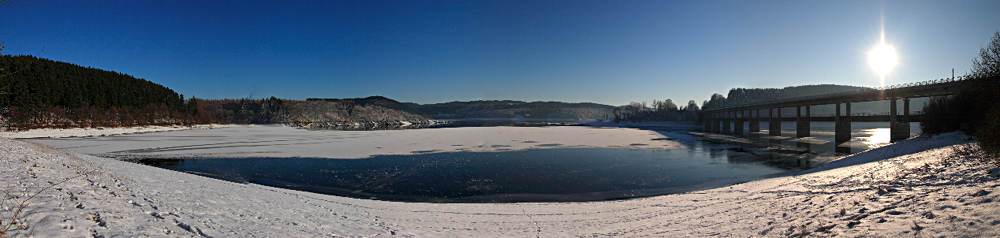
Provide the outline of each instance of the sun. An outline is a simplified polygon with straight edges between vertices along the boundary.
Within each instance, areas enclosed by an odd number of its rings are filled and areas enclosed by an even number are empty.
[[[870,65],[878,72],[884,76],[886,74],[897,64],[897,57],[895,49],[890,45],[888,45],[883,42],[870,51],[868,55]]]
[[[890,45],[886,44],[885,37],[885,26],[884,13],[882,16],[879,44],[872,49],[868,54],[869,59],[869,63],[873,69],[877,71],[880,75],[880,85],[885,86],[886,75],[898,64],[896,50]]]

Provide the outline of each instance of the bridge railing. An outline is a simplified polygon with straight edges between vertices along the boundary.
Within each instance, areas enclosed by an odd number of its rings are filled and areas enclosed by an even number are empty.
[[[882,91],[886,90],[925,86],[963,81],[975,78],[971,75],[964,75],[958,77],[930,80],[892,85],[873,88],[858,89],[858,90],[833,93],[808,96],[798,97],[767,101],[757,102],[726,106],[717,108],[707,109],[708,110],[719,110],[752,106],[788,102],[812,99],[864,93],[875,91]]]

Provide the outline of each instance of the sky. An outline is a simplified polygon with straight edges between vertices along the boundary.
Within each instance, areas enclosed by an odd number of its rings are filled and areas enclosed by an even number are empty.
[[[591,102],[613,105],[669,99],[682,106],[690,99],[700,103],[715,93],[725,94],[732,88],[775,88],[812,84],[835,84],[876,87],[881,85],[880,74],[870,67],[867,54],[879,44],[882,33],[898,55],[898,63],[884,78],[887,85],[946,78],[968,72],[973,58],[1000,28],[1000,1],[513,1],[119,1],[72,1],[20,0],[15,6],[0,6],[0,37],[5,55],[29,55],[122,73],[164,85],[188,97],[208,98],[352,98],[379,95],[405,102],[430,103],[477,100],[501,100]]]

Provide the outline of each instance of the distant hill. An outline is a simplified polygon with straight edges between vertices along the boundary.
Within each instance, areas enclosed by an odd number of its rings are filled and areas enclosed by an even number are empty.
[[[508,100],[482,100],[478,101],[454,102],[431,104],[403,103],[431,115],[437,119],[460,119],[483,118],[504,118],[574,120],[584,120],[607,119],[612,113],[615,107],[611,106],[593,103],[536,102],[528,102]]]

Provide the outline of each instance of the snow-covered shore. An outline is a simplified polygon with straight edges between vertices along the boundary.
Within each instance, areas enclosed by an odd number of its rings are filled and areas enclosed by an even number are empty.
[[[451,204],[392,202],[347,198],[230,182],[51,148],[40,144],[0,138],[3,155],[0,164],[0,188],[22,198],[58,182],[35,197],[22,214],[20,233],[44,237],[118,236],[302,237],[344,236],[463,237],[481,236],[528,237],[613,236],[790,236],[804,234],[822,236],[1000,236],[1000,181],[988,172],[989,166],[956,159],[953,146],[969,143],[962,134],[947,134],[931,138],[921,137],[867,151],[800,174],[755,181],[704,191],[620,201],[571,203]],[[12,210],[6,200],[1,211],[6,217]]]

